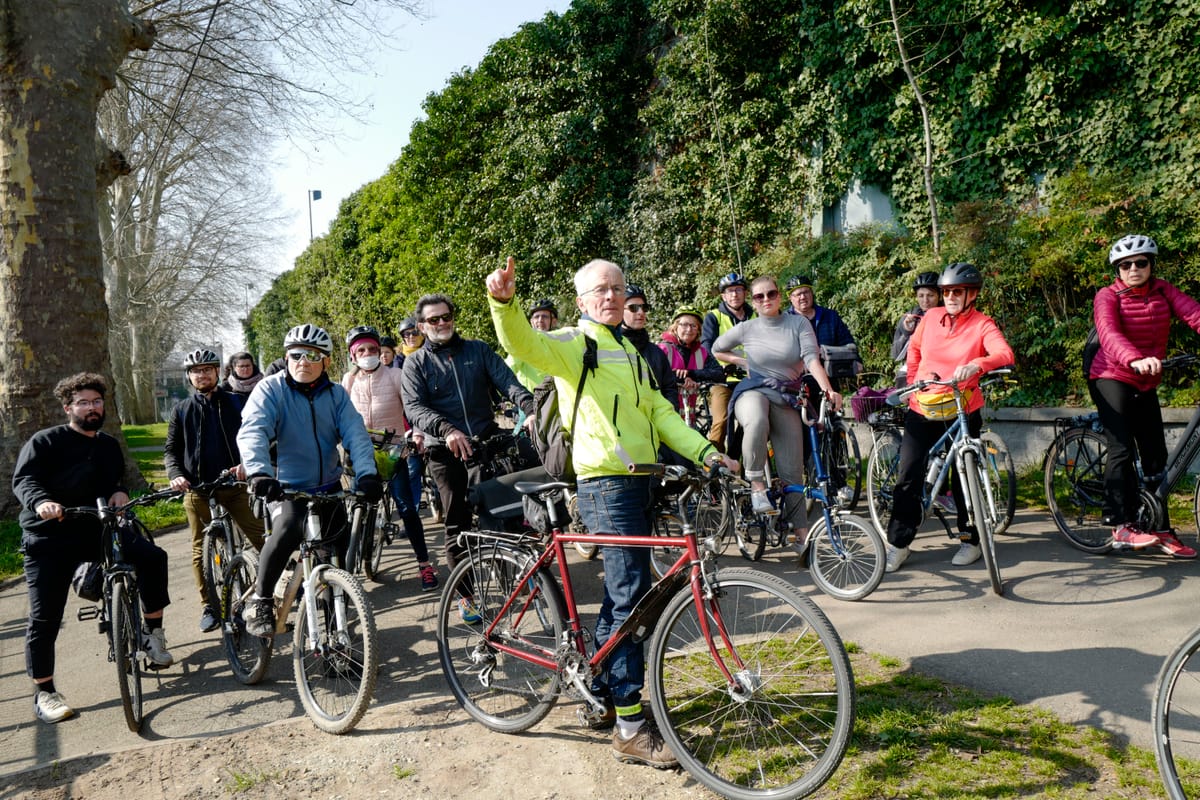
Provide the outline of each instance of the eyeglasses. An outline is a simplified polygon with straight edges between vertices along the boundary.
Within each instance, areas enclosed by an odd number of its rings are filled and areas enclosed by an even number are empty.
[[[952,297],[965,296],[966,292],[966,287],[949,287],[947,288],[942,288],[941,293],[943,297]]]
[[[210,365],[191,366],[188,370],[188,374],[205,373],[215,373],[217,370],[216,366]]]
[[[454,322],[454,314],[448,311],[447,313],[425,318],[424,321],[426,324],[435,325],[446,323],[448,324]]]
[[[698,329],[700,325],[690,322],[677,322],[676,327],[680,329]]]
[[[647,303],[638,304],[633,304],[625,305],[626,310],[635,313],[649,312],[651,306]]]
[[[287,352],[287,357],[292,361],[298,362],[304,360],[313,363],[319,362],[325,357],[321,353],[310,350],[293,350]]]
[[[419,335],[419,332],[415,330],[408,330],[400,334],[401,338],[405,340],[415,338]]]
[[[99,398],[94,400],[77,400],[71,403],[72,407],[80,409],[93,408],[98,408],[104,405],[104,398]]]
[[[619,285],[599,286],[584,292],[579,296],[584,297],[591,295],[595,295],[599,297],[605,296],[611,294],[620,295],[624,295],[627,287]]]
[[[742,286],[730,286],[725,289],[724,292],[743,293],[743,295],[746,291],[746,288]]]
[[[1121,271],[1127,271],[1134,268],[1143,269],[1148,268],[1151,263],[1149,259],[1142,258],[1125,261],[1118,264],[1118,269]]]
[[[756,302],[763,302],[769,300],[775,300],[779,297],[780,293],[778,289],[773,289],[765,293],[754,293],[751,298]]]

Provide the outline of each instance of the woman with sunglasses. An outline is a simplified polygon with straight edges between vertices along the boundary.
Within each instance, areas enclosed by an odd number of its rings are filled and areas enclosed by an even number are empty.
[[[791,399],[800,394],[804,376],[811,373],[836,408],[841,408],[842,398],[834,389],[820,361],[820,353],[813,327],[806,317],[781,313],[781,294],[774,276],[760,276],[751,283],[750,293],[756,316],[722,334],[714,343],[713,355],[719,359],[745,367],[750,374],[735,389],[729,406],[743,431],[742,452],[746,479],[751,483],[752,510],[759,515],[776,513],[766,490],[766,467],[769,440],[774,443],[775,466],[779,478],[786,483],[800,484],[804,482],[804,433],[803,422]],[[803,496],[787,493],[783,513],[795,532],[795,550],[803,553],[808,527]],[[744,347],[745,357],[734,352],[740,347]]]
[[[1087,376],[1090,395],[1098,410],[1108,444],[1103,511],[1106,523],[1113,526],[1112,550],[1156,548],[1177,558],[1195,558],[1198,551],[1181,543],[1166,520],[1162,531],[1142,531],[1137,524],[1139,493],[1133,453],[1140,453],[1144,475],[1151,476],[1162,472],[1168,457],[1157,392],[1162,376],[1162,359],[1166,356],[1170,321],[1176,316],[1200,333],[1200,305],[1173,285],[1152,275],[1159,249],[1151,237],[1136,234],[1123,237],[1111,246],[1108,260],[1115,273],[1113,284],[1099,289],[1094,300],[1094,321],[1101,344]]]
[[[956,380],[967,393],[968,430],[972,437],[979,437],[981,430],[984,399],[979,389],[979,377],[987,372],[1014,363],[1014,354],[995,321],[974,307],[984,280],[980,272],[973,264],[959,262],[948,265],[937,281],[945,305],[927,310],[918,323],[909,341],[906,366],[909,383],[925,380]],[[893,500],[893,513],[888,525],[886,572],[895,572],[909,556],[909,548],[923,519],[922,498],[927,458],[930,450],[955,420],[936,420],[923,415],[919,392],[910,397],[906,414]],[[957,508],[957,525],[960,532],[960,547],[951,561],[954,566],[964,566],[976,562],[982,555],[977,531],[970,524],[959,480],[954,480],[951,487]],[[945,391],[938,387],[929,389],[929,393]]]

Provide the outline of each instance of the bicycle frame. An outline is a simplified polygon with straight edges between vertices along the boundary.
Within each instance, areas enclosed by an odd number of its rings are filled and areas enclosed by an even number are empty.
[[[809,424],[806,413],[801,412],[804,419],[814,470],[816,474],[816,485],[787,484],[781,487],[782,495],[799,494],[806,498],[810,498],[821,504],[822,512],[825,520],[827,533],[835,551],[841,556],[845,553],[840,534],[833,522],[833,511],[840,507],[829,499],[828,493],[830,478],[827,469],[821,458],[816,424]],[[831,424],[826,421],[826,401],[823,396],[821,403],[821,410],[818,423]]]

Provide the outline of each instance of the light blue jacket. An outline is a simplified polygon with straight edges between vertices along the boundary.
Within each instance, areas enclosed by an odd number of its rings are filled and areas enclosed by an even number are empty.
[[[264,378],[253,390],[242,413],[242,425],[237,435],[237,443],[248,476],[273,475],[288,489],[303,491],[312,491],[338,481],[342,473],[336,445],[342,443],[356,466],[357,478],[376,473],[373,447],[360,414],[354,407],[346,390],[323,374],[310,391],[305,390],[284,371]],[[277,469],[272,463],[270,449],[272,441],[277,442],[276,453]]]

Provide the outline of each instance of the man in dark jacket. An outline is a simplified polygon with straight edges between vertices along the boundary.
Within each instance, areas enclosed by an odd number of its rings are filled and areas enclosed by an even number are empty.
[[[643,290],[637,285],[627,284],[623,320],[620,330],[646,362],[660,391],[669,402],[678,410],[678,379],[667,356],[650,338],[647,325],[650,306]]]
[[[722,300],[716,307],[708,312],[703,319],[700,339],[703,346],[711,353],[714,340],[738,324],[754,316],[753,310],[746,302],[746,278],[738,273],[729,273],[719,280],[718,287]],[[725,385],[714,384],[710,389],[709,404],[711,424],[707,439],[723,452],[726,445],[726,427],[729,417],[729,402],[734,388],[745,375],[745,371],[735,364],[721,362],[726,374]],[[736,440],[731,452],[736,453],[738,449]],[[739,351],[736,355],[745,355]]]
[[[240,404],[233,394],[217,385],[217,370],[221,359],[209,349],[198,349],[187,354],[184,363],[186,376],[195,393],[175,406],[169,420],[164,453],[164,463],[171,488],[185,492],[183,503],[191,535],[193,577],[201,598],[202,614],[199,622],[202,633],[214,630],[220,622],[216,610],[217,598],[207,596],[203,579],[202,552],[204,529],[211,521],[208,494],[192,490],[193,485],[213,482],[223,471],[232,469],[239,480],[245,480],[236,438],[241,423]],[[222,487],[214,492],[218,500],[257,550],[263,545],[264,524],[251,511],[248,494],[243,485]]]
[[[421,296],[417,303],[415,315],[425,339],[424,345],[406,358],[403,369],[402,397],[411,425],[425,433],[430,473],[439,490],[445,515],[446,563],[452,568],[457,561],[458,548],[454,541],[459,530],[472,527],[472,512],[467,498],[469,486],[478,480],[478,467],[467,467],[466,461],[472,457],[471,437],[486,438],[499,432],[492,401],[494,394],[506,397],[521,408],[530,421],[534,417],[534,398],[518,381],[512,371],[486,342],[462,338],[455,330],[455,305],[449,297],[439,294]],[[471,609],[463,608],[464,620],[476,616]]]

